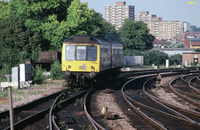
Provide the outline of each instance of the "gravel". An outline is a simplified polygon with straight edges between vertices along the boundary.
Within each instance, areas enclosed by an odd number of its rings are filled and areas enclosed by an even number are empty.
[[[56,92],[60,91],[64,89],[66,89],[63,85],[64,81],[62,80],[50,80],[44,84],[38,85],[31,85],[31,87],[20,89],[21,90],[16,89],[12,91],[13,107],[14,107],[30,102],[42,97],[44,97]],[[2,100],[4,99],[4,102],[2,103],[0,103],[0,111],[5,111],[3,110],[9,109],[8,98],[0,98]],[[8,90],[3,90],[6,91]]]

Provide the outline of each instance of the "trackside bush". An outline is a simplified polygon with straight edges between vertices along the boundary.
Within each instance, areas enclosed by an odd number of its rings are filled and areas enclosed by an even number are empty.
[[[33,83],[40,84],[44,82],[45,78],[45,75],[44,77],[43,72],[46,70],[44,70],[38,65],[37,64],[35,68],[33,68],[32,73],[32,77]]]
[[[55,60],[57,61],[53,61],[55,62],[51,65],[51,67],[50,71],[51,75],[50,77],[55,80],[58,79],[64,79],[64,75],[62,71],[61,66],[59,62],[60,61]]]

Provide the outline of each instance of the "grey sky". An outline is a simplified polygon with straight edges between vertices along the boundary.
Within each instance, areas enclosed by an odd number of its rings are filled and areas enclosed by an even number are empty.
[[[163,17],[163,20],[179,20],[183,21],[188,22],[192,25],[194,25],[198,27],[200,27],[200,0],[124,0],[125,1],[127,5],[134,5],[135,7],[135,15],[137,15],[141,12],[139,11],[149,11],[150,14],[155,14],[159,17]],[[104,15],[105,13],[105,6],[110,6],[115,5],[117,1],[121,1],[119,0],[81,0],[81,2],[88,2],[88,5],[90,9],[92,8],[97,12],[101,13],[105,19]]]

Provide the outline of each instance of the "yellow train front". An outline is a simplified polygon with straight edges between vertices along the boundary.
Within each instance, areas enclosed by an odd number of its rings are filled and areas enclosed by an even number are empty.
[[[88,36],[73,36],[73,37],[66,39],[63,44],[62,51],[62,71],[64,72],[67,86],[76,85],[74,84],[85,85],[91,83],[89,82],[97,81],[101,79],[107,78],[111,76],[116,75],[119,71],[123,64],[123,48],[122,44],[116,42],[110,41],[109,42],[92,37]]]

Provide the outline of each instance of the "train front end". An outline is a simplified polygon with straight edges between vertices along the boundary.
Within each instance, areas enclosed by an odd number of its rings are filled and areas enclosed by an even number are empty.
[[[62,71],[64,72],[66,80],[66,85],[68,86],[77,85],[75,84],[83,85],[87,84],[90,82],[92,82],[92,79],[97,75],[100,70],[100,63],[99,54],[100,50],[98,42],[94,41],[91,40],[91,37],[87,36],[74,36],[74,37],[67,39],[64,41],[62,49]]]

